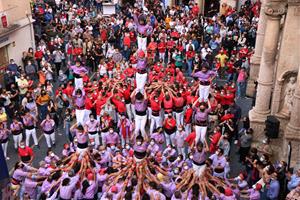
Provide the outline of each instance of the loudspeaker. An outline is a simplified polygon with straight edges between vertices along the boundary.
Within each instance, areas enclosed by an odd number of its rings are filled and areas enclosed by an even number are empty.
[[[280,121],[274,116],[268,116],[265,122],[266,129],[265,127],[266,132],[266,136],[269,138],[278,138],[279,133]]]

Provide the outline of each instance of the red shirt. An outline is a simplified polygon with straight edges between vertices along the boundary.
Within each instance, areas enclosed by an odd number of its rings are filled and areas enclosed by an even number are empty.
[[[102,97],[98,98],[97,98],[95,107],[96,109],[96,115],[100,115],[102,108],[102,106],[106,103],[107,99],[108,98]]]
[[[176,44],[175,43],[173,40],[169,40],[168,42],[167,40],[167,49],[173,49],[171,48],[175,47]]]
[[[124,74],[128,77],[132,78],[133,77],[135,73],[135,69],[133,68],[127,68],[124,70]]]
[[[172,112],[173,105],[173,101],[171,97],[170,100],[168,100],[164,99],[163,102],[164,108],[166,113]]]
[[[94,105],[93,104],[93,98],[91,97],[87,97],[85,100],[85,109],[90,110],[92,109]]]
[[[125,113],[126,111],[126,107],[125,103],[113,97],[111,100],[112,100],[112,102],[116,107],[117,112],[120,113]]]
[[[173,100],[175,109],[176,108],[182,108],[184,105],[184,98],[182,97],[174,97]]]
[[[150,100],[150,106],[152,110],[152,111],[157,112],[159,112],[161,109],[161,102],[160,101],[156,102],[152,97]]]
[[[187,59],[191,59],[195,57],[195,51],[187,51],[186,53]]]
[[[189,145],[190,146],[192,146],[193,142],[194,143],[196,136],[196,134],[194,130],[193,132],[192,132],[187,136],[185,140]]]
[[[158,49],[159,53],[165,53],[166,49],[166,43],[164,42],[160,42],[158,45]]]
[[[193,110],[191,107],[187,109],[186,110],[184,117],[184,121],[186,124],[190,124],[192,121]]]
[[[230,105],[234,102],[234,98],[235,98],[234,94],[230,93],[225,95],[224,96],[224,105]]]
[[[18,155],[21,157],[30,156],[31,158],[34,154],[33,153],[33,151],[30,147],[26,146],[23,150],[23,148],[18,148]]]
[[[123,40],[123,41],[124,46],[128,46],[126,47],[130,48],[131,42],[130,37],[129,36],[125,36]]]
[[[70,85],[68,85],[63,91],[63,93],[70,97],[70,95],[71,97],[74,90],[74,87]]]
[[[171,120],[170,118],[165,119],[164,126],[165,129],[171,130],[175,128],[176,126],[176,121],[172,116]]]
[[[35,58],[39,60],[41,60],[43,56],[43,52],[41,51],[36,51],[35,54]]]

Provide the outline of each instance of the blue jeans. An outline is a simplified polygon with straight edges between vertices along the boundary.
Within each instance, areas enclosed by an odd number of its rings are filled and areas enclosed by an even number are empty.
[[[237,92],[237,96],[243,98],[245,97],[246,93],[246,81],[242,82],[238,82],[237,85],[237,90],[238,88]]]
[[[188,76],[191,76],[193,68],[193,59],[188,59],[187,62],[187,68]]]

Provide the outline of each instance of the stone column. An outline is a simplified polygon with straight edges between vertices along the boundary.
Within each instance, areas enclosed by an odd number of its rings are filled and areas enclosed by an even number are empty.
[[[289,139],[293,139],[298,138],[296,139],[300,140],[300,67],[299,65],[297,80],[297,84],[296,89],[294,94],[293,103],[293,109],[291,113],[290,120],[286,128],[285,133],[285,138]]]
[[[255,90],[255,86],[254,81],[256,81],[258,77],[260,62],[261,64],[261,59],[265,34],[266,24],[267,18],[264,10],[266,3],[270,0],[262,0],[261,2],[261,6],[259,19],[257,31],[255,46],[255,52],[253,56],[251,57],[250,62],[251,67],[250,68],[250,74],[247,86],[247,95],[249,96],[254,97]]]
[[[203,0],[198,0],[196,1],[200,10],[200,14],[203,14],[204,12],[204,5],[205,1]]]
[[[267,3],[265,9],[265,13],[267,16],[267,23],[265,32],[266,38],[265,36],[264,43],[262,53],[262,58],[260,67],[259,71],[258,84],[256,99],[256,104],[254,108],[249,112],[249,116],[251,121],[263,122],[270,113],[270,103],[272,91],[273,81],[273,77],[275,66],[276,55],[278,51],[278,46],[280,31],[280,21],[282,16],[286,11],[286,6],[279,0],[271,0],[271,2]]]

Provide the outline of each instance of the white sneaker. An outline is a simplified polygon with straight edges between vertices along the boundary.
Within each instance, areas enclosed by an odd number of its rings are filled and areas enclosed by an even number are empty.
[[[238,144],[238,140],[235,140],[234,143],[235,145]]]
[[[6,160],[10,160],[10,158],[8,157],[6,157]]]

